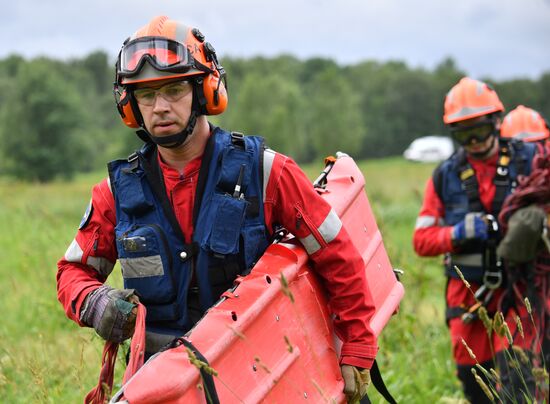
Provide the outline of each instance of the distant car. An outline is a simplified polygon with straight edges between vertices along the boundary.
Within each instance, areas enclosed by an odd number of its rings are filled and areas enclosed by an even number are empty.
[[[415,139],[404,152],[403,155],[407,160],[422,162],[438,162],[446,159],[451,156],[454,151],[454,145],[452,140],[448,137],[432,135]]]

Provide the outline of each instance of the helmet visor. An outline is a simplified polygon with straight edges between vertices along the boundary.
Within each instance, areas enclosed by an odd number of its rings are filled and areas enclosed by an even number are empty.
[[[124,45],[120,53],[118,73],[121,77],[131,77],[139,73],[146,60],[156,69],[160,71],[184,73],[190,70],[194,65],[194,60],[186,47],[182,44],[176,41],[161,37],[142,37],[133,40]]]
[[[475,142],[477,143],[481,143],[485,141],[492,135],[495,133],[495,127],[492,121],[485,121],[474,125],[466,127],[455,127],[451,129],[452,138],[457,141],[460,145],[465,146]]]

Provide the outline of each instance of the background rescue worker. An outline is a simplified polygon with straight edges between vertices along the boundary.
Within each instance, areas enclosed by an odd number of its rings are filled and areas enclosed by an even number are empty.
[[[549,397],[548,384],[548,371],[550,367],[550,202],[550,152],[535,156],[530,176],[521,181],[514,193],[506,199],[499,217],[505,235],[498,247],[498,254],[505,259],[508,279],[507,292],[503,302],[503,311],[508,310],[519,313],[524,329],[528,331],[523,338],[516,338],[513,344],[522,347],[530,360],[523,372],[529,374],[536,368],[546,368],[546,380],[539,381],[535,399],[539,402],[548,402]],[[529,299],[532,313],[527,317],[523,309],[525,297]]]
[[[540,154],[545,154],[550,146],[550,128],[547,121],[543,118],[541,114],[535,110],[525,106],[520,105],[511,111],[504,117],[501,128],[501,136],[505,138],[514,138],[519,139],[525,142],[532,142],[536,143]]]
[[[110,162],[109,177],[93,187],[91,201],[73,241],[58,264],[57,284],[58,297],[68,317],[80,325],[93,327],[103,339],[119,342],[131,336],[134,326],[133,303],[139,299],[146,307],[147,353],[152,354],[176,337],[184,335],[233,283],[236,277],[249,272],[268,246],[275,227],[284,226],[302,242],[328,292],[336,332],[343,342],[340,363],[347,396],[363,396],[370,381],[369,372],[377,351],[377,341],[369,325],[375,307],[366,281],[363,261],[335,212],[315,191],[310,181],[292,159],[265,147],[262,138],[227,131],[209,124],[206,116],[223,113],[228,101],[225,85],[225,71],[219,63],[214,49],[199,30],[161,16],[153,19],[124,42],[116,64],[115,93],[118,111],[126,125],[140,129],[136,132],[146,145],[126,159]],[[118,290],[104,284],[118,258],[121,265],[125,290]]]
[[[446,317],[450,331],[453,354],[456,363],[458,377],[462,383],[465,396],[473,403],[490,402],[475,380],[471,372],[476,362],[469,354],[462,340],[472,349],[481,365],[487,369],[494,366],[492,353],[502,351],[505,347],[500,339],[489,340],[486,329],[473,311],[469,316],[466,312],[476,301],[453,267],[458,266],[474,292],[479,290],[478,299],[484,301],[489,312],[496,312],[498,299],[502,292],[499,262],[495,250],[499,237],[496,219],[506,196],[512,192],[519,175],[529,173],[535,146],[499,138],[499,129],[504,108],[495,91],[485,83],[464,76],[446,95],[443,120],[450,130],[452,138],[461,146],[451,157],[439,165],[427,183],[423,203],[416,224],[413,239],[414,249],[420,256],[433,256],[445,254],[445,269],[448,279],[446,291]]]

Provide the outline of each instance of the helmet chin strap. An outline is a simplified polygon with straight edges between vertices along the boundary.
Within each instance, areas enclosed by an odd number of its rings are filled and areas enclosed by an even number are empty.
[[[185,142],[188,137],[193,131],[195,127],[198,115],[193,109],[190,116],[187,124],[185,128],[181,131],[175,134],[167,136],[155,136],[150,133],[145,127],[142,123],[141,129],[137,131],[137,135],[143,140],[150,140],[159,146],[166,148],[175,148],[181,146]]]
[[[470,152],[469,154],[476,159],[480,160],[485,158],[489,156],[492,151],[494,147],[497,136],[495,135],[491,135],[492,139],[490,146],[485,151],[479,152]]]

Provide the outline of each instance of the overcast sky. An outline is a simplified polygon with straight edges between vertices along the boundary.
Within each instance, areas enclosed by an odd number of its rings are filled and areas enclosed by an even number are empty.
[[[221,56],[272,56],[282,53],[290,53],[302,59],[317,56],[333,58],[341,64],[352,64],[364,60],[403,60],[410,66],[431,69],[447,56],[453,57],[461,69],[474,78],[491,77],[498,80],[522,77],[537,79],[542,72],[550,71],[550,0],[270,0],[210,0],[206,1],[166,0],[2,0],[0,15],[0,59],[15,52],[28,58],[43,55],[59,58],[80,57],[94,50],[102,49],[115,56],[125,38],[149,21],[152,16],[164,14],[172,18],[200,28]]]

